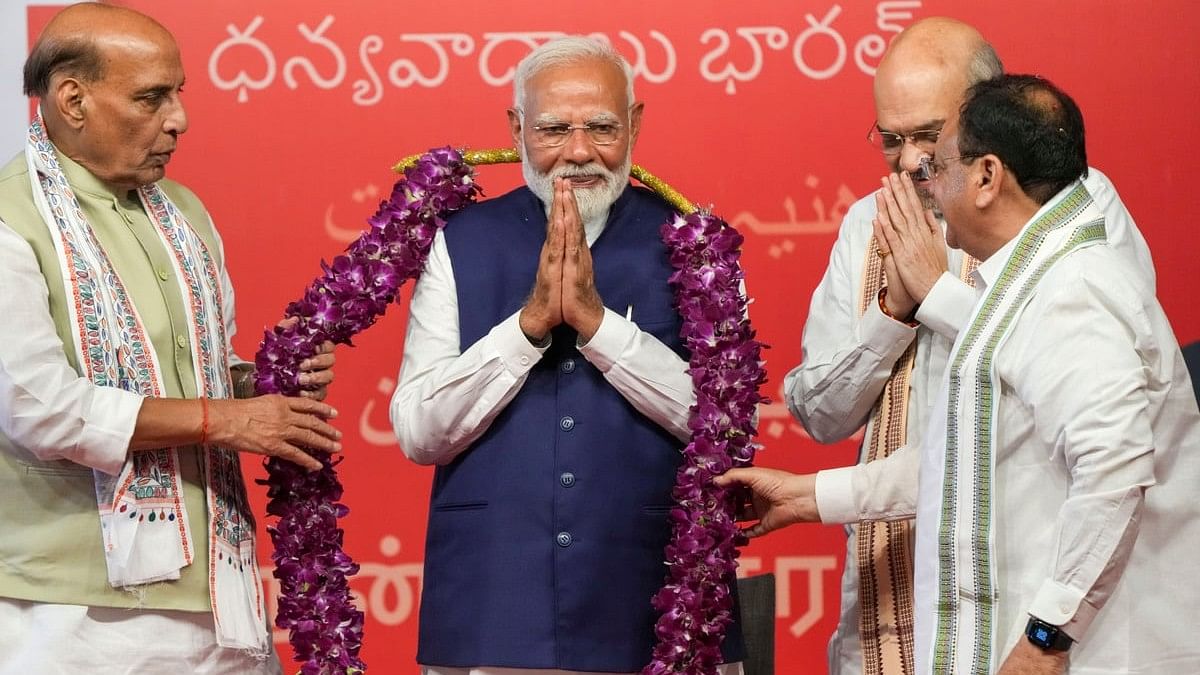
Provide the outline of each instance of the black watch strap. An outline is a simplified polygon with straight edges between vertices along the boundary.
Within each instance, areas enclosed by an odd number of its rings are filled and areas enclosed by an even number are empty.
[[[1073,639],[1067,635],[1058,627],[1031,616],[1027,624],[1025,633],[1028,640],[1033,644],[1044,650],[1053,651],[1067,651],[1073,643]]]

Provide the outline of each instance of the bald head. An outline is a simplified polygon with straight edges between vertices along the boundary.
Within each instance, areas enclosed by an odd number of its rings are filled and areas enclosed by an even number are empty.
[[[935,86],[955,88],[959,98],[971,84],[1001,75],[1001,63],[992,48],[975,28],[958,20],[942,17],[933,17],[919,21],[902,32],[895,38],[877,69],[875,80],[876,97],[888,90],[907,85],[926,89]]]
[[[185,77],[179,48],[171,34],[153,19],[132,10],[94,3],[69,6],[54,17],[36,42],[25,68],[26,92],[38,97],[46,134],[56,149],[117,191],[134,189],[161,179],[177,145],[178,138],[189,127],[181,95]]]
[[[57,76],[73,77],[85,83],[96,82],[104,77],[106,66],[113,57],[112,51],[135,46],[140,42],[150,42],[175,48],[174,39],[166,29],[150,17],[130,9],[97,3],[83,3],[68,7],[54,16],[40,35],[31,52],[24,69],[24,91],[27,96],[45,98],[51,89],[53,79]]]
[[[913,138],[924,138],[922,142],[906,142],[886,156],[893,170],[915,171],[922,156],[932,153],[931,140],[949,118],[955,115],[968,87],[978,81],[989,79],[1002,73],[1002,67],[994,51],[975,28],[960,21],[942,17],[934,17],[919,21],[902,32],[894,39],[876,71],[873,87],[878,130]],[[911,136],[915,132],[934,132],[930,134]]]

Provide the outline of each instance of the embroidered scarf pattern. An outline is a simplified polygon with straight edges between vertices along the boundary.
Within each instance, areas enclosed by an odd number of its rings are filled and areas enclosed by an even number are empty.
[[[856,532],[856,558],[859,568],[859,626],[864,675],[914,675],[913,525],[910,520],[885,522],[868,521],[858,524]],[[916,358],[917,343],[915,339],[896,362],[872,413],[866,432],[863,460],[868,462],[889,456],[906,443],[911,377]],[[860,318],[877,299],[881,289],[887,285],[882,259],[873,253],[879,248],[873,235],[868,243],[864,260],[859,313]],[[959,277],[968,282],[979,261],[964,255]]]
[[[51,233],[69,300],[67,304],[73,344],[81,372],[95,385],[116,387],[150,397],[165,396],[158,358],[131,297],[92,229],[60,165],[39,114],[29,128],[26,151],[35,205]],[[98,507],[109,582],[115,588],[127,588],[179,578],[181,569],[194,561],[194,546],[184,501],[178,447],[131,453],[118,477],[94,471]],[[208,444],[202,449],[208,507],[209,589],[219,645],[262,653],[269,649],[261,582],[254,554],[254,528],[235,450]],[[218,269],[205,244],[159,186],[150,184],[136,191],[169,258],[183,297],[198,395],[224,399],[232,393]]]
[[[1070,252],[1105,240],[1104,220],[1082,183],[1078,184],[1025,227],[995,283],[988,288],[950,357],[947,433],[938,534],[938,592],[932,661],[934,673],[990,674],[996,666],[994,636],[997,581],[993,552],[994,518],[992,513],[996,439],[995,423],[999,398],[994,358],[1046,270]]]

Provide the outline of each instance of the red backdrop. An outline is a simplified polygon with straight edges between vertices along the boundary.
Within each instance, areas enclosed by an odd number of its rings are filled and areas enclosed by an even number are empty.
[[[603,33],[638,67],[637,96],[647,102],[643,132],[633,158],[698,202],[709,204],[748,235],[744,258],[755,326],[768,344],[769,395],[779,402],[782,376],[799,361],[799,334],[845,207],[875,187],[885,164],[863,138],[873,120],[870,77],[885,40],[920,16],[951,15],[975,24],[994,43],[1009,71],[1048,75],[1078,100],[1088,122],[1090,162],[1110,175],[1149,242],[1157,264],[1160,296],[1182,344],[1200,339],[1200,313],[1191,297],[1198,278],[1191,261],[1200,247],[1191,204],[1180,197],[1198,175],[1197,131],[1200,7],[1186,0],[1137,3],[1126,0],[1015,1],[1002,3],[901,0],[837,4],[824,0],[658,3],[618,0],[601,3],[464,0],[451,4],[361,0],[341,5],[313,0],[158,2],[130,0],[126,4],[159,18],[178,37],[189,78],[185,93],[191,124],[169,173],[201,195],[221,230],[239,300],[237,351],[252,356],[262,331],[318,272],[317,261],[335,255],[358,231],[395,179],[388,168],[402,156],[443,144],[482,148],[506,145],[512,69],[522,55],[555,32]],[[376,673],[412,672],[430,470],[407,463],[394,442],[386,411],[399,366],[408,294],[401,305],[339,357],[338,381],[330,395],[346,437],[347,548],[363,567],[353,586],[367,615],[364,658]],[[824,645],[836,621],[844,536],[839,528],[803,525],[751,544],[742,557],[743,572],[775,571],[777,578],[777,655],[780,673],[824,673]],[[857,441],[818,447],[778,402],[761,410],[761,464],[806,472],[853,461]],[[483,168],[481,180],[491,195],[500,194],[520,181],[515,167]],[[54,8],[30,8],[29,31],[35,36]],[[269,545],[261,532],[264,576],[270,578]],[[263,513],[263,490],[252,486],[252,498]],[[263,476],[255,462],[248,462],[248,478]],[[276,633],[285,660],[286,636]]]

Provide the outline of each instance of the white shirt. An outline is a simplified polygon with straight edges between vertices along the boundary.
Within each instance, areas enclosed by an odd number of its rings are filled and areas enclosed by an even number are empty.
[[[994,565],[998,579],[995,652],[998,665],[1022,636],[1029,614],[1060,627],[1077,641],[1069,653],[1071,673],[1200,673],[1200,648],[1193,635],[1200,589],[1191,572],[1200,550],[1200,507],[1194,495],[1200,480],[1200,416],[1174,335],[1146,280],[1131,268],[1128,256],[1113,246],[1098,245],[1068,255],[1048,271],[994,358],[999,385],[994,491]],[[911,516],[917,475],[915,576],[917,672],[928,672],[936,619],[938,522],[942,496],[947,388],[943,384],[920,447],[911,443],[884,461],[823,473],[818,478],[818,506],[825,521]],[[976,273],[977,292],[982,294],[1003,268],[1016,240],[984,262]]]
[[[918,443],[937,397],[950,349],[962,323],[968,319],[976,298],[973,289],[956,276],[962,265],[962,251],[948,249],[949,271],[935,285],[917,311],[917,329],[884,316],[874,301],[859,318],[863,264],[872,232],[871,221],[876,213],[873,193],[857,201],[846,213],[825,274],[813,295],[802,338],[802,363],[785,377],[785,396],[789,409],[817,442],[831,443],[845,439],[866,424],[894,365],[914,338],[917,342],[917,356],[911,376],[907,426],[909,444]],[[1107,177],[1094,168],[1083,182],[1105,216],[1109,245],[1131,261],[1150,287],[1154,287],[1154,269],[1146,243]],[[829,647],[830,675],[855,675],[862,670],[858,606],[859,581],[853,527],[848,527],[847,563],[843,574],[841,616]],[[847,490],[850,476],[818,474],[817,496]],[[905,503],[893,503],[872,518],[910,517],[915,507],[915,494]],[[895,485],[883,480],[884,489],[901,498],[910,479],[915,486],[916,464],[909,473],[894,474]],[[844,518],[835,522],[851,522],[854,518]],[[884,473],[883,465],[871,471]]]
[[[48,308],[48,287],[31,246],[10,228],[0,222],[0,317],[0,436],[0,445],[11,441],[16,447],[3,449],[17,453],[28,453],[39,461],[68,460],[115,476],[123,466],[143,399],[142,395],[107,386],[96,386],[76,372],[68,361]],[[235,334],[234,295],[229,277],[223,265],[219,275],[228,340]],[[224,260],[221,241],[214,227],[212,232]]]
[[[518,311],[493,328],[488,334],[460,353],[457,292],[450,257],[442,231],[437,232],[427,265],[413,292],[398,385],[390,405],[390,419],[404,454],[418,464],[447,464],[484,433],[508,403],[516,396],[531,370],[548,347],[534,347],[519,329]],[[637,308],[627,309],[627,317],[606,307],[600,328],[579,351],[634,408],[684,442],[691,438],[687,424],[695,398],[687,363],[663,343],[637,327]],[[428,667],[423,671],[429,675],[586,675],[572,671],[499,668],[461,669]],[[741,675],[741,663],[721,665],[720,675]],[[586,237],[589,248],[599,236],[603,228],[587,229]]]

